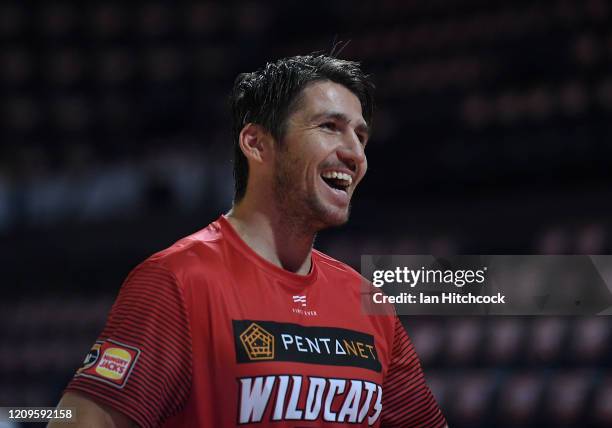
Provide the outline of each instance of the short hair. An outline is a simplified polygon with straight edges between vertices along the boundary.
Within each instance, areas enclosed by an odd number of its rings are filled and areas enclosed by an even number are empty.
[[[330,81],[343,85],[359,98],[364,119],[370,126],[374,109],[374,85],[369,76],[362,71],[358,62],[344,60],[324,55],[306,55],[280,59],[274,62],[268,62],[263,68],[251,73],[242,73],[236,78],[230,98],[233,127],[235,195],[233,201],[238,202],[245,196],[248,179],[248,161],[240,149],[239,137],[244,126],[249,123],[260,124],[279,143],[284,136],[287,118],[293,110],[303,89],[310,83],[318,81]]]

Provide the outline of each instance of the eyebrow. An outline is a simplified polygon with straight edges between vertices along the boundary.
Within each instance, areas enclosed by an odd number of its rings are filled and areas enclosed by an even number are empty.
[[[333,111],[326,111],[315,115],[312,120],[316,121],[325,118],[334,119],[345,123],[346,124],[350,123],[350,119],[344,113]],[[364,120],[356,127],[356,131],[357,130],[364,133],[369,137],[370,133],[370,128]]]

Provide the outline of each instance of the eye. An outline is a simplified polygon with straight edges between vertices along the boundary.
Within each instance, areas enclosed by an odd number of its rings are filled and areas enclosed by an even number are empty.
[[[333,131],[337,131],[338,129],[337,123],[329,121],[321,124],[320,127],[326,129]]]
[[[368,141],[368,137],[366,135],[359,133],[357,136],[362,146],[364,147],[366,146]]]

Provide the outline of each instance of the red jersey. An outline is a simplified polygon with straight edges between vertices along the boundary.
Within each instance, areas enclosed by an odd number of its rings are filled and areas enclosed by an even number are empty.
[[[133,270],[125,280],[102,333],[66,390],[85,392],[98,401],[122,412],[143,427],[230,427],[244,425],[279,427],[363,426],[442,427],[446,423],[424,379],[418,358],[401,324],[395,316],[364,315],[361,306],[362,277],[351,268],[313,249],[311,272],[305,276],[291,273],[264,260],[243,242],[223,215],[203,230],[181,240],[169,248],[152,256]]]

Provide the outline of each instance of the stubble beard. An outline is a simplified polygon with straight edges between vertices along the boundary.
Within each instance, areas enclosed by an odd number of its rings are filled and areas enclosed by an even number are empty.
[[[347,222],[350,214],[350,204],[346,213],[341,216],[329,209],[318,197],[314,189],[309,190],[301,188],[302,180],[300,175],[291,165],[299,165],[299,160],[292,160],[285,152],[276,158],[276,160],[273,192],[276,206],[284,222],[296,231],[300,231],[307,234],[315,234],[319,231],[327,228],[340,226]]]

